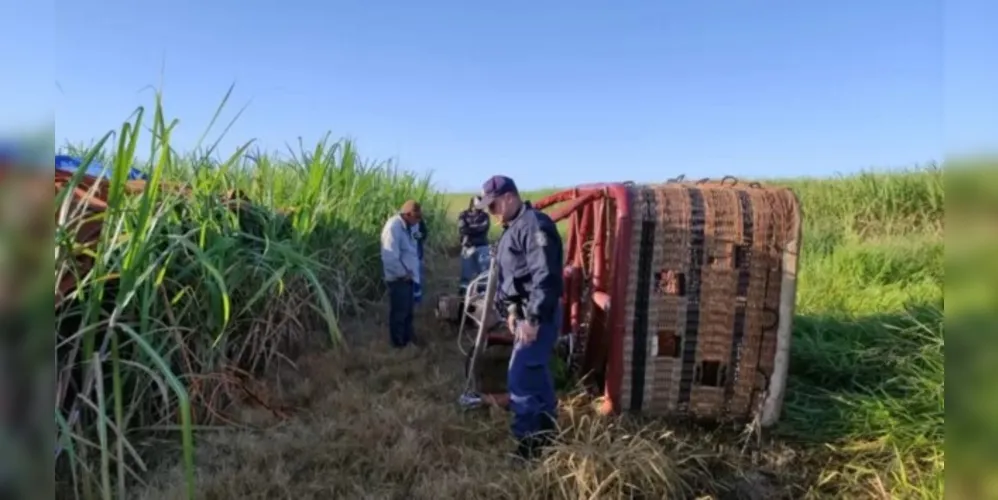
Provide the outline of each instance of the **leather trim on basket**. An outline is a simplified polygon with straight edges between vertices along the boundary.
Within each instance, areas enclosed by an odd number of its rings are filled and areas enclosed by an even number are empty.
[[[746,325],[747,296],[751,277],[751,248],[754,242],[754,220],[753,205],[749,194],[745,191],[737,191],[742,217],[742,241],[741,248],[744,248],[744,254],[739,254],[739,247],[735,247],[735,258],[738,270],[735,312],[729,369],[724,395],[725,413],[728,411],[738,382]]]
[[[689,266],[687,284],[687,300],[685,328],[681,361],[682,365],[680,378],[678,400],[680,411],[684,412],[688,410],[691,397],[696,358],[700,316],[701,273],[704,261],[705,241],[705,206],[703,192],[700,188],[691,187],[687,189],[690,201]]]
[[[632,376],[630,408],[634,411],[641,411],[643,404],[645,380],[646,380],[647,344],[649,325],[648,319],[652,277],[652,260],[654,253],[656,222],[654,218],[647,218],[642,221],[639,242],[639,254],[637,266],[637,284],[634,297],[635,303],[632,332],[633,352],[631,363]],[[644,200],[646,205],[650,203],[648,199]]]

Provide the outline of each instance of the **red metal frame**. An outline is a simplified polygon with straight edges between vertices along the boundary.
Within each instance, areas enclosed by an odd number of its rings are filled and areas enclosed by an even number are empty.
[[[630,194],[626,184],[618,183],[585,185],[555,193],[533,203],[534,208],[542,210],[551,208],[549,215],[556,223],[568,219],[569,227],[565,245],[565,293],[562,299],[565,315],[561,333],[578,332],[584,307],[582,303],[583,271],[590,264],[585,260],[584,247],[591,234],[593,267],[588,270],[594,319],[590,325],[583,352],[582,372],[605,369],[603,413],[614,413],[620,409],[623,372],[623,340],[625,329],[625,313],[624,309],[630,266],[630,252],[632,228]],[[490,335],[488,344],[509,344],[512,338],[505,335]],[[505,404],[509,396],[502,394],[487,395],[494,404]]]

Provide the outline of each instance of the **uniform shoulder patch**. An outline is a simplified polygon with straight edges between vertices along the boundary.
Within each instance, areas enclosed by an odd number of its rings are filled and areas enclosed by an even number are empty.
[[[541,229],[537,229],[533,235],[535,244],[540,247],[546,247],[548,244],[548,237],[546,233]]]

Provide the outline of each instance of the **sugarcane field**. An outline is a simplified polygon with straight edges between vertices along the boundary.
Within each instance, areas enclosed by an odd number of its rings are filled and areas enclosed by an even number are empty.
[[[487,292],[468,292],[489,279],[488,269],[461,288],[456,219],[471,196],[435,191],[429,178],[363,159],[350,141],[324,142],[289,159],[236,155],[205,170],[206,159],[173,152],[162,142],[144,175],[119,159],[128,149],[65,152],[79,162],[56,172],[57,474],[59,497],[198,498],[562,498],[910,498],[943,490],[942,177],[940,167],[816,180],[663,179],[659,184],[614,183],[523,195],[551,215],[565,240],[565,318],[552,361],[558,396],[557,435],[531,468],[511,462],[504,393],[512,342],[503,320],[483,304]],[[378,251],[383,222],[407,199],[419,199],[427,229],[422,299],[414,309],[418,346],[394,350],[389,342]],[[480,329],[485,332],[475,370],[468,367]],[[461,405],[470,382],[480,404]],[[149,125],[154,137],[166,136],[160,118]],[[139,130],[141,114],[119,131]],[[103,175],[78,166],[87,163],[103,167]]]
[[[83,0],[56,10],[61,23],[53,142],[34,157],[0,142],[1,233],[10,219],[41,248],[0,247],[0,316],[10,333],[30,330],[5,319],[36,267],[53,255],[54,282],[37,288],[45,315],[54,296],[54,369],[28,384],[31,349],[49,356],[48,332],[11,334],[0,351],[0,498],[35,498],[54,470],[54,498],[71,500],[355,500],[761,500],[998,498],[998,481],[985,457],[995,450],[993,394],[969,386],[950,398],[971,424],[946,426],[946,330],[992,331],[971,317],[993,308],[993,253],[946,241],[944,226],[970,228],[975,200],[997,196],[998,153],[981,145],[998,132],[969,105],[946,126],[958,156],[945,149],[933,97],[942,94],[928,34],[939,19],[928,6],[737,5],[672,2],[525,5],[278,2],[160,6]],[[985,340],[961,347],[955,373],[984,382],[993,360]],[[48,251],[47,173],[54,153],[53,254]],[[955,441],[962,475],[945,477],[945,437]],[[37,443],[8,429],[44,421]],[[963,291],[943,281],[962,276],[983,282]],[[46,177],[16,185],[28,162]],[[45,462],[44,476],[28,476],[30,454]],[[981,218],[971,230],[991,235],[994,221]]]

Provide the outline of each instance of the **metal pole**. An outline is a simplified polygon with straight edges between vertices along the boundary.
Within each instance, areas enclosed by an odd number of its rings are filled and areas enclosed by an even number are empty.
[[[484,347],[484,341],[488,326],[486,320],[487,315],[494,306],[495,295],[497,286],[497,261],[494,254],[491,259],[483,306],[480,313],[481,314],[477,336],[468,366],[468,370],[464,392],[462,394],[460,401],[463,406],[477,406],[481,399],[474,394],[477,389],[475,381],[475,367]]]

